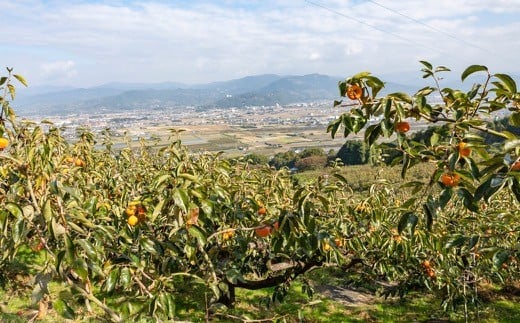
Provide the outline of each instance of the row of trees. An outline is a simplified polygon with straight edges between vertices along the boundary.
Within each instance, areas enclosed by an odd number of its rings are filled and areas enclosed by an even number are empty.
[[[268,156],[253,153],[245,156],[245,159],[256,165],[267,164],[277,169],[286,168],[302,171],[319,169],[327,166],[338,165],[338,161],[342,165],[360,165],[367,164],[376,165],[380,163],[391,165],[395,160],[399,161],[400,152],[396,149],[397,145],[396,141],[387,143],[371,150],[369,146],[362,140],[347,140],[338,151],[331,150],[326,153],[322,148],[306,148],[299,153],[293,150],[288,151],[275,154],[270,160]],[[500,130],[520,136],[520,128],[509,124],[509,117],[503,117],[499,119],[496,118],[486,121],[489,128]],[[431,126],[424,130],[414,131],[410,134],[410,139],[416,142],[427,143],[434,133],[438,133],[442,128],[444,132],[450,131],[448,127],[437,127]],[[483,137],[483,142],[487,145],[494,145],[503,143],[505,139],[479,130],[478,134]]]
[[[359,165],[368,163],[370,158],[370,154],[363,141],[359,140],[347,140],[338,152],[330,150],[326,153],[324,149],[315,147],[311,148],[306,148],[299,152],[292,150],[275,154],[270,160],[268,156],[253,153],[245,156],[245,160],[249,160],[252,164],[261,165],[267,164],[276,169],[288,168],[289,169],[295,169],[299,171],[313,170],[336,164],[339,162],[344,165]]]

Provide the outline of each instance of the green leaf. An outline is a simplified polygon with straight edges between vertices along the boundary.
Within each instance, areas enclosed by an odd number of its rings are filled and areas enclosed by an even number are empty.
[[[411,160],[406,152],[405,154],[404,152],[403,159],[403,163],[401,171],[401,178],[405,179],[406,173],[407,171],[410,166],[411,162]]]
[[[186,180],[189,181],[196,183],[199,183],[199,179],[198,177],[191,174],[185,173],[181,173],[177,175],[177,176]]]
[[[66,319],[70,319],[71,320],[75,319],[75,314],[73,310],[67,303],[67,302],[62,299],[58,299],[53,302],[53,307],[56,312],[61,316]]]
[[[444,66],[439,66],[435,68],[434,72],[436,73],[438,72],[451,71],[450,69]]]
[[[402,215],[398,224],[398,232],[401,233],[408,227],[409,227],[412,233],[412,235],[414,231],[418,221],[418,217],[412,212],[407,212]]]
[[[88,271],[89,269],[86,261],[82,258],[77,258],[72,265],[72,267],[78,276],[84,281],[86,281],[88,278]]]
[[[344,97],[346,95],[346,91],[347,85],[346,81],[340,81],[339,83],[338,81],[338,86],[339,92],[341,97]]]
[[[509,257],[509,251],[505,250],[498,250],[493,256],[493,265],[495,269],[497,269],[501,268],[502,264],[504,264]]]
[[[513,178],[512,185],[511,189],[516,198],[519,203],[520,201],[520,182],[515,178]]]
[[[367,145],[372,146],[377,140],[381,134],[381,126],[380,124],[376,124],[368,127],[367,128],[365,131],[365,141],[369,144]]]
[[[175,202],[175,204],[181,208],[186,213],[189,205],[189,197],[185,190],[180,188],[178,188],[173,191],[173,198]]]
[[[194,225],[191,225],[188,230],[190,234],[191,235],[195,237],[198,241],[200,245],[204,246],[206,243],[206,237],[204,233],[201,229]]]
[[[17,74],[13,74],[14,77],[22,84],[26,87],[28,86],[27,82],[23,76]]]
[[[17,244],[22,240],[24,233],[25,223],[23,219],[24,218],[20,218],[15,224],[13,228],[12,229],[12,235],[13,241],[16,245]]]
[[[335,107],[339,105],[341,105],[342,101],[343,100],[334,100],[333,107]]]
[[[112,292],[115,288],[117,281],[119,281],[120,273],[120,268],[118,267],[112,267],[112,268],[108,277],[105,283],[105,289],[108,293]]]
[[[475,247],[480,239],[480,236],[478,235],[474,235],[470,237],[468,245],[468,248],[471,249]]]
[[[157,189],[163,185],[161,184],[167,183],[165,182],[170,182],[171,179],[171,175],[169,174],[164,174],[159,176],[154,180],[153,185],[154,183],[154,188]]]
[[[408,94],[401,92],[395,92],[397,93],[392,93],[387,95],[387,97],[397,99],[401,101],[405,102],[409,104],[412,104],[412,99]]]
[[[427,69],[432,70],[433,67],[432,64],[426,61],[420,60],[419,62],[427,68]]]
[[[500,188],[500,186],[491,186],[491,183],[493,179],[493,178],[494,177],[490,178],[479,186],[476,191],[474,195],[475,200],[479,200],[483,198],[487,203],[493,194],[494,195]]]
[[[132,275],[130,269],[127,267],[123,267],[121,270],[121,271],[119,278],[119,282],[122,287],[127,288],[130,286]]]
[[[334,139],[337,132],[342,122],[341,117],[340,117],[330,123],[327,128],[327,133],[331,132],[331,138]]]
[[[516,93],[517,91],[517,87],[515,82],[513,78],[506,74],[494,74],[493,76],[498,78],[504,85],[510,93]]]
[[[461,235],[457,235],[449,240],[446,244],[445,247],[446,249],[459,247],[463,245],[466,241],[467,238],[466,237]]]
[[[439,197],[439,206],[442,210],[446,206],[450,199],[451,199],[453,191],[451,188],[447,188],[443,190],[442,190]]]
[[[167,315],[169,319],[173,319],[175,315],[175,303],[172,295],[168,293],[164,292],[160,293],[158,298],[158,302],[161,306],[163,308],[163,312]]]
[[[7,87],[12,100],[14,100],[14,99],[16,95],[16,91],[15,87],[11,84],[7,84]]]
[[[436,206],[433,200],[430,200],[424,204],[423,207],[425,213],[426,219],[426,226],[428,231],[431,231],[433,223],[433,221],[436,216]]]
[[[81,240],[77,240],[77,242],[85,252],[89,259],[90,259],[93,261],[97,260],[98,256],[95,248],[90,242],[84,239],[79,239]]]
[[[467,189],[463,188],[459,188],[456,193],[462,198],[464,206],[469,210],[474,212],[478,212],[479,210],[476,201],[473,196]]]
[[[71,238],[68,234],[65,234],[64,237],[66,256],[66,257],[70,264],[71,263],[74,261],[75,257],[75,247],[73,242]]]
[[[488,68],[486,66],[480,65],[472,65],[465,69],[461,76],[461,81],[463,81],[470,75],[476,72],[483,71],[484,71],[488,72]]]
[[[140,246],[146,251],[152,254],[156,254],[158,253],[157,251],[155,242],[151,239],[146,237],[142,237],[139,241]]]
[[[511,125],[516,127],[520,127],[520,112],[514,112],[513,114],[512,112],[509,118],[509,121]]]
[[[430,138],[430,144],[432,147],[437,145],[440,139],[440,135],[438,133],[434,132],[433,132],[432,136]]]
[[[5,208],[14,216],[18,219],[22,219],[23,217],[23,212],[22,210],[17,204],[9,202],[10,203],[6,203]]]

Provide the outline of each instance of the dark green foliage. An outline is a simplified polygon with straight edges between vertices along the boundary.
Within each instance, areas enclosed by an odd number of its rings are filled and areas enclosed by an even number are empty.
[[[295,167],[300,171],[314,170],[325,167],[327,162],[327,157],[324,155],[319,156],[315,155],[299,159],[295,164]]]
[[[294,151],[286,151],[288,152],[278,153],[269,161],[269,165],[275,167],[276,169],[280,169],[284,167],[293,168],[295,164],[296,160],[298,156],[297,155]]]
[[[313,156],[325,156],[325,151],[321,148],[314,147],[312,148],[306,148],[299,154],[299,158],[305,158]]]
[[[346,165],[357,165],[366,164],[369,159],[369,149],[363,141],[357,140],[347,140],[343,146],[341,147],[336,156],[338,158]]]
[[[244,159],[252,164],[257,165],[264,165],[269,163],[269,160],[267,156],[259,154],[252,153],[245,155]]]

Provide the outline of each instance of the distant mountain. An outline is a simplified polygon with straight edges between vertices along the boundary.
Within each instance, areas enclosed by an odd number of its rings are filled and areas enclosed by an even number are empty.
[[[211,83],[192,86],[192,88],[205,89],[209,89],[219,91],[224,93],[233,95],[253,91],[266,86],[284,77],[279,75],[273,74],[264,74],[262,75],[248,76],[241,78],[228,81],[219,82],[215,82]]]
[[[338,96],[337,83],[338,85],[338,78],[316,74],[312,74],[301,76],[289,76],[281,78],[259,89],[238,95],[234,96],[228,96],[211,104],[218,107],[236,107],[258,105],[265,105],[284,104],[300,102],[308,102],[317,100],[330,99],[334,98]]]
[[[53,88],[46,92],[42,89],[33,92],[27,91],[16,99],[15,104],[21,114],[42,114],[89,113],[108,110],[112,111],[142,108],[156,108],[194,106],[202,108],[219,107],[223,108],[262,105],[266,106],[278,104],[300,103],[321,100],[332,100],[339,97],[337,83],[342,78],[318,74],[312,74],[300,76],[283,76],[272,74],[264,74],[226,81],[192,85],[174,82],[152,83],[129,83],[113,82],[90,88],[76,89],[66,88],[62,90]],[[418,88],[387,82],[385,92],[391,92],[402,91],[410,93]]]

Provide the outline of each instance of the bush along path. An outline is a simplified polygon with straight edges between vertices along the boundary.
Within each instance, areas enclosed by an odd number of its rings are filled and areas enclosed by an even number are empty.
[[[508,110],[510,124],[520,126],[519,94],[513,79],[505,74],[491,74],[485,66],[474,65],[463,71],[462,82],[473,73],[483,73],[485,82],[476,85],[468,92],[441,87],[438,74],[449,71],[422,61],[424,76],[432,79],[434,86],[421,89],[412,96],[400,93],[377,97],[384,83],[368,73],[358,74],[339,83],[340,93],[349,99],[335,104],[346,111],[327,128],[333,137],[341,127],[345,136],[364,130],[366,144],[377,150],[394,150],[399,153],[392,163],[401,165],[403,181],[399,187],[381,181],[372,186],[365,199],[354,194],[347,180],[338,172],[304,183],[297,183],[286,169],[276,171],[267,166],[253,166],[243,159],[225,160],[220,154],[190,153],[180,142],[174,129],[168,147],[157,148],[144,140],[138,149],[113,150],[109,128],[98,138],[86,129],[77,129],[76,140],[65,140],[58,127],[48,122],[36,123],[17,120],[11,104],[16,94],[15,81],[27,86],[25,79],[8,68],[6,76],[1,78],[0,151],[0,276],[1,287],[8,291],[23,290],[17,280],[9,279],[22,268],[32,279],[31,299],[42,318],[49,305],[64,318],[78,318],[81,314],[100,310],[112,321],[145,318],[160,320],[176,318],[176,306],[188,290],[203,288],[208,296],[207,313],[222,305],[233,307],[236,301],[236,289],[258,289],[273,287],[272,301],[282,301],[293,281],[315,267],[334,266],[361,280],[393,282],[382,290],[385,295],[403,295],[418,288],[427,289],[441,297],[446,311],[464,306],[467,313],[477,305],[479,285],[488,281],[505,287],[519,279],[519,171],[520,141],[514,134],[493,128],[486,120],[494,112]],[[437,128],[425,142],[410,141],[408,135],[413,127],[412,119],[425,120]],[[407,178],[407,171],[419,163],[428,163],[437,166],[425,182]],[[49,281],[63,282],[76,301],[48,292]],[[38,262],[24,261],[22,250],[32,250],[42,255]],[[482,143],[482,134],[490,134],[500,139],[495,146],[488,147]],[[432,104],[429,99],[435,93],[442,98],[442,104]],[[373,116],[383,117],[379,123],[368,125]],[[305,282],[303,290],[311,295],[312,287]],[[380,141],[379,137],[389,137],[392,141]]]

